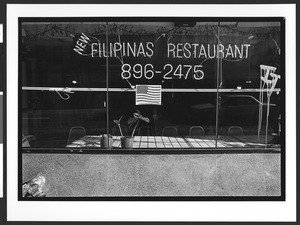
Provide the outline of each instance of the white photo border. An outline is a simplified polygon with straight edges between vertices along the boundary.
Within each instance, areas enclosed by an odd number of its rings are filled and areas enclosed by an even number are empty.
[[[7,108],[7,211],[7,221],[296,221],[296,95],[296,4],[239,4],[225,4],[203,5],[199,4],[177,5],[162,4],[158,5],[152,4],[135,5],[129,4],[123,5],[113,4],[7,4],[7,97],[8,101]],[[65,201],[58,202],[50,201],[40,201],[34,202],[18,201],[18,88],[18,17],[281,17],[285,17],[286,39],[286,88],[286,137],[286,201],[269,201],[249,202],[237,201],[233,202],[197,201],[188,201],[184,202],[174,201],[153,202],[149,201],[98,201],[87,202]]]

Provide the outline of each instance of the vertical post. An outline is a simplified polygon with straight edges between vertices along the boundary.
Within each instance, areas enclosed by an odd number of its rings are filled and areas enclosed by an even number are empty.
[[[108,144],[108,148],[110,148],[109,135],[109,101],[108,97],[109,89],[108,70],[109,63],[108,62],[108,55],[109,57],[108,51],[109,47],[108,49],[108,22],[106,22],[106,112],[107,120],[106,118],[107,132]]]
[[[266,123],[265,138],[265,148],[267,148],[268,136],[268,126],[269,120],[268,122],[269,118],[269,114],[270,98],[271,95],[268,91],[267,94],[267,108]]]
[[[218,125],[219,109],[219,84],[220,68],[220,60],[219,47],[220,43],[219,36],[219,32],[220,22],[218,22],[217,37],[218,41],[217,50],[217,81],[217,86],[216,103],[216,135],[215,144],[215,148],[217,148],[218,138]]]

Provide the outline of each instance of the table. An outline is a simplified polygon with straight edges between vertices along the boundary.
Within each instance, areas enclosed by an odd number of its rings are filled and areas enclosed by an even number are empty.
[[[138,149],[157,149],[174,148],[179,149],[202,148],[216,148],[216,143],[215,136],[209,135],[205,135],[197,137],[177,137],[155,136],[134,136],[133,148]],[[245,135],[241,136],[218,136],[217,148],[245,148],[250,147],[254,148],[265,147],[265,136],[261,135],[259,139],[258,139],[257,135]],[[100,148],[101,146],[100,142],[101,136],[91,135],[87,135],[79,139],[66,146],[68,148],[84,148],[88,147],[93,148]],[[120,136],[113,136],[113,141],[112,148],[120,149],[121,145]],[[267,140],[272,140],[271,135]]]

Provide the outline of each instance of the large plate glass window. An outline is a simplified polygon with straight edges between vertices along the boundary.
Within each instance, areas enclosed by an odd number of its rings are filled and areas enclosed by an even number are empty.
[[[91,22],[80,20],[66,21],[59,19],[46,21],[25,19],[20,23],[20,39],[19,72],[21,90],[20,107],[20,137],[24,151],[45,150],[81,151],[86,150],[122,151],[127,148],[138,151],[147,149],[157,151],[171,150],[189,150],[245,148],[279,148],[282,130],[281,121],[282,112],[281,107],[282,92],[280,85],[283,78],[282,62],[281,23],[269,21],[205,21],[197,18],[180,20],[179,18],[167,19],[150,18],[141,20],[133,19],[108,20],[98,18]]]

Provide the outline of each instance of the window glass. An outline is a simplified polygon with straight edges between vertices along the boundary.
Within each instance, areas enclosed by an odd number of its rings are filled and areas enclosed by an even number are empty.
[[[56,87],[106,87],[105,76],[105,59],[95,59],[88,57],[81,57],[88,52],[88,44],[84,42],[78,41],[81,36],[82,32],[87,32],[94,33],[97,28],[104,26],[103,23],[72,23],[32,23],[24,22],[22,25],[22,53],[21,55],[23,64],[22,67],[22,72],[27,74],[23,76],[22,83],[23,86]],[[85,48],[78,48],[85,45],[86,44]]]
[[[281,66],[281,31],[279,22],[204,22],[199,20],[146,22],[135,21],[131,21],[59,22],[21,22],[20,42],[20,78],[21,86],[22,148],[64,148],[73,150],[85,148],[120,149],[124,148],[162,150],[167,148],[178,149],[187,149],[249,147],[278,147],[281,128],[280,82],[283,77]],[[128,138],[129,147],[125,145]]]
[[[211,135],[207,145],[202,144],[203,147],[215,147],[215,112],[216,92],[212,91],[216,86],[216,58],[208,59],[207,49],[217,43],[215,36],[217,28],[217,23],[199,23],[193,22],[186,25],[182,23],[166,22],[144,23],[135,22],[127,23],[117,22],[119,23],[109,23],[108,30],[108,38],[109,48],[116,46],[118,50],[113,58],[109,58],[109,87],[111,91],[109,95],[110,113],[110,121],[121,118],[121,126],[127,130],[128,136],[132,135],[135,124],[131,126],[127,123],[136,110],[149,119],[149,123],[142,121],[138,125],[134,133],[135,139],[153,137],[163,140],[163,144],[156,140],[153,144],[149,139],[148,144],[141,145],[151,148],[149,144],[159,148],[190,148],[201,147],[196,141],[189,139],[191,127],[194,127],[193,135]],[[150,95],[140,102],[138,91],[141,86],[149,91]],[[159,86],[160,100],[155,103],[155,96],[150,97],[153,86]],[[116,124],[111,122],[111,127],[116,127]],[[213,58],[213,47],[211,53]]]
[[[24,22],[21,27],[22,33],[21,71],[22,93],[22,147],[33,147],[46,148],[53,147],[64,148],[74,141],[86,135],[99,135],[107,133],[106,104],[106,87],[105,70],[106,72],[105,59],[95,60],[89,57],[83,57],[74,50],[77,41],[81,33],[87,30],[96,30],[92,23],[30,23]],[[100,147],[99,143],[92,144],[87,141],[89,147]],[[101,23],[96,26],[102,26]]]
[[[237,138],[253,135],[253,140],[248,143],[243,143],[244,147],[264,145],[271,146],[278,143],[278,136],[280,136],[280,97],[281,93],[280,86],[280,79],[279,74],[282,78],[281,64],[280,59],[281,59],[280,22],[238,22],[230,23],[220,22],[220,42],[222,46],[221,63],[220,87],[223,92],[220,94],[219,123],[219,127],[220,135],[231,135]],[[266,78],[264,81],[261,77]],[[272,73],[277,74],[272,76]]]
[[[30,144],[30,145],[23,147],[65,147],[73,140],[72,135],[75,135],[78,139],[81,134],[98,135],[106,133],[106,108],[104,107],[105,101],[105,93],[95,92],[91,93],[85,92],[78,92],[67,94],[70,96],[68,100],[64,93],[60,93],[45,91],[22,91],[22,98],[25,99],[22,106],[22,134]]]

